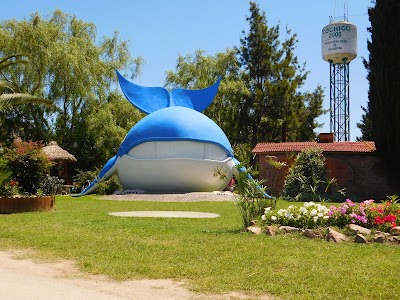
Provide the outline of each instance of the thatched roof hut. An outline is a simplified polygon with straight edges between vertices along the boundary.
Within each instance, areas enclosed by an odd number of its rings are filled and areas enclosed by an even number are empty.
[[[56,176],[64,180],[67,185],[71,183],[68,172],[67,163],[75,162],[78,160],[74,156],[67,151],[58,146],[55,141],[51,141],[47,146],[43,147],[43,150],[46,155],[51,161],[55,162],[56,165],[51,172],[51,176]]]
[[[56,162],[75,162],[77,161],[75,157],[67,151],[63,149],[59,146],[57,144],[55,141],[51,141],[47,146],[43,147],[43,150],[50,160]]]

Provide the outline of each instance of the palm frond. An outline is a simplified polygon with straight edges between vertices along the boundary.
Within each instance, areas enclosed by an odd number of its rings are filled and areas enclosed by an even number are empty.
[[[5,69],[10,66],[18,64],[26,64],[29,62],[25,59],[21,59],[21,57],[25,57],[29,55],[25,53],[17,53],[19,54],[14,54],[0,59],[0,71]]]
[[[23,104],[31,103],[34,104],[42,104],[50,106],[54,103],[50,100],[39,97],[24,93],[14,93],[12,94],[4,94],[0,95],[0,111],[7,110],[5,109]]]
[[[19,90],[18,86],[14,84],[14,83],[4,79],[0,79],[0,89],[5,89],[3,88],[9,89],[14,92],[18,92]]]

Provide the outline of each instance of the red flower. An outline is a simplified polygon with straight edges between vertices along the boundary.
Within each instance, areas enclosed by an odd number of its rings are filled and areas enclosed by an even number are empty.
[[[15,180],[11,180],[10,183],[10,184],[12,187],[16,185],[17,182]]]
[[[375,217],[374,220],[374,224],[384,224],[385,220],[380,217]]]
[[[396,216],[392,214],[388,214],[390,215],[385,216],[383,220],[384,220],[384,222],[392,223],[396,221]]]

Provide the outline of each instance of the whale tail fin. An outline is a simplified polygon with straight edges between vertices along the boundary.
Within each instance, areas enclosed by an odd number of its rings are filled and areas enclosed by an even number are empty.
[[[107,162],[102,169],[97,177],[86,187],[78,194],[74,194],[71,196],[76,197],[77,197],[89,194],[95,191],[100,183],[107,180],[108,179],[116,172],[116,163],[117,157],[115,156],[110,159]]]
[[[167,107],[176,106],[180,106],[190,108],[200,112],[204,111],[212,102],[216,95],[221,81],[221,77],[213,84],[207,88],[196,90],[190,90],[178,88],[173,90],[170,92],[166,89],[162,87],[147,87],[134,84],[126,79],[117,71],[116,71],[119,83],[122,91],[129,102],[143,112],[148,114]]]

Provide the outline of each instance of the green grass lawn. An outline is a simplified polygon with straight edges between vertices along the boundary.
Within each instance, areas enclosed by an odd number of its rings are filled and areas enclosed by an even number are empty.
[[[71,259],[77,262],[81,269],[92,274],[104,274],[118,280],[145,278],[161,278],[186,279],[191,290],[206,293],[223,293],[231,291],[239,291],[252,294],[270,293],[284,299],[400,299],[400,246],[379,244],[330,243],[323,240],[310,240],[297,235],[280,235],[272,237],[247,233],[242,230],[239,212],[232,202],[190,202],[182,203],[118,201],[97,200],[94,195],[77,198],[61,196],[56,198],[56,210],[52,212],[40,212],[0,215],[0,249],[33,248],[39,257]],[[213,219],[178,219],[117,217],[108,215],[109,212],[133,210],[181,210],[219,213],[221,217]]]

